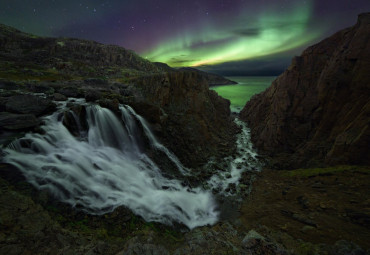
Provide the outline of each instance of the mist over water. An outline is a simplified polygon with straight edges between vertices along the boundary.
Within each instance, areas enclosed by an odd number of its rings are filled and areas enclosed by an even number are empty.
[[[179,180],[165,178],[157,165],[140,149],[139,125],[141,125],[152,147],[162,151],[174,164],[181,174],[187,174],[187,170],[171,152],[158,142],[143,119],[127,106],[121,106],[122,122],[110,110],[97,106],[86,106],[88,129],[87,133],[80,130],[80,137],[73,136],[63,124],[61,118],[58,119],[63,110],[45,118],[44,135],[31,133],[14,142],[6,149],[5,162],[12,164],[19,168],[30,183],[40,189],[47,189],[62,201],[92,214],[102,214],[110,212],[116,208],[123,205],[129,208],[136,214],[140,215],[147,221],[153,221],[171,224],[175,221],[182,223],[191,229],[195,227],[215,223],[218,218],[215,201],[211,193],[198,188],[190,188],[183,185]]]

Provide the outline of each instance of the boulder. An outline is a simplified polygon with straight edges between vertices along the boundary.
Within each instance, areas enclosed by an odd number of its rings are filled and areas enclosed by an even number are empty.
[[[88,126],[86,118],[86,110],[85,106],[79,105],[73,105],[75,106],[71,106],[69,110],[65,111],[63,115],[63,125],[69,130],[72,135],[76,136],[80,136],[82,131],[83,132],[87,132]]]
[[[40,116],[46,114],[51,113],[56,110],[56,106],[51,100],[32,95],[16,95],[18,96],[13,96],[9,98],[6,104],[6,111],[14,113],[25,114],[33,114],[37,116]]]
[[[31,129],[39,125],[39,120],[32,114],[17,114],[5,112],[0,112],[0,128],[8,130],[16,130]]]

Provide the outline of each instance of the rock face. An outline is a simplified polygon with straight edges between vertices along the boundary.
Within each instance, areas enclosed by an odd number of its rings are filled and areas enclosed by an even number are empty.
[[[161,74],[137,78],[134,83],[138,88],[142,95],[143,101],[136,102],[131,104],[137,112],[145,117],[156,128],[157,132],[160,137],[180,159],[184,163],[188,166],[193,167],[200,165],[206,162],[210,156],[225,156],[231,152],[230,150],[234,145],[235,126],[230,117],[230,102],[222,97],[218,96],[216,92],[209,90],[207,82],[202,75],[197,72],[172,72],[174,73]]]
[[[370,13],[360,15],[357,24],[350,28],[340,31],[319,43],[306,49],[300,57],[295,57],[290,67],[280,76],[273,83],[269,89],[262,93],[253,97],[246,105],[240,114],[242,119],[248,122],[252,131],[252,136],[256,146],[263,152],[275,158],[280,167],[303,167],[308,165],[333,164],[370,164],[370,129],[369,125],[370,107]]]

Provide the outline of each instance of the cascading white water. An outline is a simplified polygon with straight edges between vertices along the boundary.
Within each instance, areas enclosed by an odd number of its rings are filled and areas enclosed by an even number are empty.
[[[126,107],[129,111],[130,113],[138,119],[143,127],[145,133],[150,141],[151,145],[156,149],[162,151],[176,166],[179,171],[184,175],[189,175],[189,170],[183,166],[177,157],[164,146],[160,143],[157,140],[154,135],[151,131],[147,124],[146,120],[139,115],[129,106],[125,106],[125,108],[121,107],[121,111],[124,112]]]
[[[208,182],[208,185],[211,189],[216,190],[220,193],[227,196],[232,194],[226,191],[230,184],[238,185],[240,179],[243,172],[248,171],[260,171],[260,164],[257,158],[257,154],[255,150],[251,141],[250,131],[244,122],[237,118],[233,121],[241,128],[241,132],[237,135],[237,139],[236,143],[237,147],[236,156],[235,158],[231,157],[231,156],[224,159],[228,164],[226,171],[218,173],[212,176]]]
[[[215,223],[218,217],[216,209],[216,204],[210,192],[197,188],[184,187],[178,180],[165,178],[155,163],[140,150],[137,139],[138,135],[135,118],[140,122],[153,147],[164,152],[177,167],[181,173],[186,174],[187,170],[171,152],[157,141],[144,120],[130,108],[126,106],[121,106],[122,117],[124,124],[109,110],[98,106],[86,106],[87,120],[89,128],[85,138],[74,137],[57,117],[62,110],[45,118],[44,135],[29,133],[23,138],[12,143],[5,151],[4,161],[14,165],[20,169],[30,183],[40,189],[47,189],[56,195],[60,200],[82,209],[89,213],[96,214],[102,214],[113,211],[117,207],[123,205],[128,207],[135,213],[142,216],[146,221],[155,221],[170,224],[174,221],[182,223],[191,229],[195,227]]]

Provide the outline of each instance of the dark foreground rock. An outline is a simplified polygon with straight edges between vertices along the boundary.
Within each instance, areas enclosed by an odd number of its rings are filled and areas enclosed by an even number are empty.
[[[357,24],[353,27],[341,31],[304,51],[302,55],[294,58],[290,67],[274,81],[271,87],[264,92],[255,96],[249,101],[240,114],[241,118],[248,122],[252,132],[253,141],[260,151],[274,157],[278,167],[288,167],[292,168],[325,163],[330,165],[337,164],[370,164],[370,130],[369,126],[370,106],[369,100],[370,90],[370,78],[369,74],[370,66],[370,13],[360,15]]]
[[[17,113],[22,114],[32,114],[38,116],[40,116],[46,114],[51,113],[56,110],[56,106],[51,100],[31,95],[16,95],[18,96],[13,96],[9,98],[6,104],[6,110],[9,112]]]
[[[17,130],[30,129],[35,127],[39,125],[39,120],[32,114],[16,114],[5,112],[0,112],[0,129],[13,130]]]

